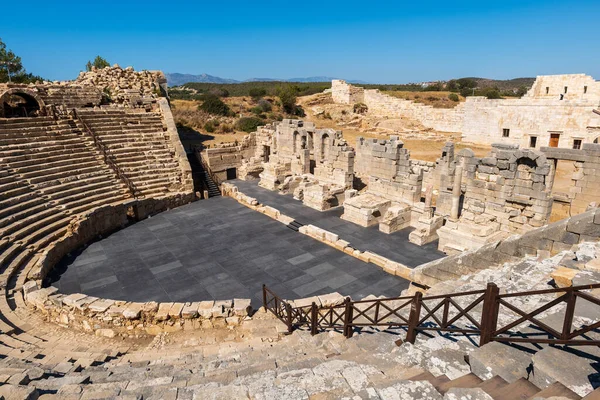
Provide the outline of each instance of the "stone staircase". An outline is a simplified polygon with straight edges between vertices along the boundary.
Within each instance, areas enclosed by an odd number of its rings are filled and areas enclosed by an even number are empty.
[[[160,115],[156,113],[148,113],[120,110],[97,110],[79,109],[77,114],[90,128],[108,150],[113,160],[123,172],[134,184],[143,196],[158,196],[177,191],[181,184],[181,175],[178,164],[174,157],[174,151],[170,146],[168,137]]]
[[[569,399],[598,399],[600,391],[587,390],[582,397],[559,379],[540,387],[523,377],[508,379],[497,374],[488,379],[469,371],[469,364],[460,376],[454,368],[448,367],[437,376],[413,362],[407,355],[407,349],[393,345],[394,332],[372,331],[345,340],[340,333],[332,332],[311,336],[307,331],[281,336],[277,327],[278,322],[260,313],[233,329],[209,329],[201,331],[160,335],[146,347],[93,362],[18,360],[8,357],[0,361],[0,381],[7,383],[0,388],[0,394],[19,393],[64,399],[136,398],[151,399],[446,399],[543,399],[559,396]],[[556,374],[568,373],[571,364],[565,364]],[[487,365],[494,370],[502,360]]]

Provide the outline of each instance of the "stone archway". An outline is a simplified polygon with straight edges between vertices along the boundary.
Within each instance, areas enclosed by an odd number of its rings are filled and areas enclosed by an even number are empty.
[[[45,113],[45,104],[41,97],[35,92],[31,90],[23,88],[13,88],[3,92],[0,96],[0,118],[23,117],[31,117],[41,115]]]

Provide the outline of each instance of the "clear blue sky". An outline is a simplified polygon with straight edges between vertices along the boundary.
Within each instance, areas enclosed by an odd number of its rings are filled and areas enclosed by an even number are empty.
[[[600,80],[600,6],[598,1],[429,1],[283,1],[147,1],[43,1],[4,1],[0,6],[0,38],[21,57],[28,71],[52,79],[74,79],[88,60],[100,54],[111,62],[140,69],[160,69],[166,72],[203,73],[241,80],[254,77],[290,78],[322,75],[384,83],[400,83],[477,76],[501,79],[559,73],[587,73]]]

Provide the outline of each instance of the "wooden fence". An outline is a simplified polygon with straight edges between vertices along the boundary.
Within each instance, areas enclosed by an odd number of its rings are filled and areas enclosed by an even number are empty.
[[[586,335],[600,327],[600,300],[586,291],[600,288],[600,284],[503,294],[494,283],[489,283],[486,289],[481,290],[425,297],[420,292],[410,296],[353,301],[347,297],[342,304],[327,307],[317,306],[314,302],[308,307],[294,307],[263,285],[263,307],[277,316],[287,326],[289,334],[298,327],[308,327],[313,335],[325,330],[332,329],[340,330],[348,338],[352,336],[356,328],[367,327],[401,328],[406,329],[405,341],[414,343],[418,333],[428,331],[480,335],[480,346],[492,341],[560,344],[571,345],[600,345],[600,332],[592,336]],[[584,318],[577,329],[572,328],[578,299],[583,299],[598,309],[596,321],[590,323]],[[529,312],[524,311],[509,301],[520,297],[545,295],[551,299],[544,299],[544,304]],[[565,302],[567,306],[558,311],[562,318],[562,329],[559,330],[535,317]],[[526,322],[530,323],[528,332],[515,332],[513,329]],[[499,324],[500,315],[504,322]]]

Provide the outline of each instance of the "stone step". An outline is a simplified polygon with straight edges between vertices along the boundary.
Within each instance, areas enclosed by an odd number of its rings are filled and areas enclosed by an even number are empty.
[[[476,387],[482,383],[482,380],[474,374],[468,374],[459,378],[443,383],[436,387],[436,388],[441,394],[445,394],[449,389],[454,388],[472,388]]]
[[[61,140],[55,138],[47,140],[42,140],[35,142],[21,142],[8,145],[3,145],[0,149],[0,159],[3,159],[8,156],[17,154],[20,155],[24,154],[29,151],[46,151],[47,148],[61,146],[68,146],[76,144],[81,144],[81,137],[69,137]]]
[[[476,387],[480,388],[493,397],[493,393],[501,393],[503,388],[509,385],[509,383],[500,377],[496,375],[490,379],[483,381]]]
[[[11,223],[9,220],[4,227],[0,228],[0,235],[7,237],[16,232],[20,230],[41,219],[43,219],[59,213],[57,209],[48,207],[44,207],[35,212],[35,211],[29,214],[29,215],[21,213],[20,218],[13,218]]]
[[[50,198],[54,199],[69,195],[71,189],[76,190],[91,185],[102,185],[100,184],[109,185],[118,185],[122,183],[112,174],[112,171],[106,169],[102,169],[95,174],[91,174],[81,179],[73,179],[69,181],[65,181],[58,184],[54,184],[45,186],[39,185],[35,188],[44,195],[48,195]]]
[[[38,200],[40,196],[30,189],[28,191],[22,194],[0,201],[0,218],[4,218],[14,212],[17,212],[30,206],[32,201]]]
[[[600,400],[600,388],[597,388],[592,392],[583,397],[583,400]]]
[[[21,167],[13,166],[13,170],[19,175],[34,174],[48,170],[56,169],[54,168],[75,166],[86,163],[99,163],[101,157],[91,152],[87,152],[89,153],[77,154],[76,155],[65,153],[61,160],[42,162],[35,160],[30,161],[28,165],[20,166]]]
[[[528,400],[533,400],[537,398],[543,398],[558,397],[570,399],[577,400],[581,399],[581,397],[560,383],[556,382],[535,394],[529,397]]]
[[[63,160],[67,156],[71,158],[78,158],[86,155],[91,156],[99,156],[87,147],[83,143],[82,146],[77,148],[63,149],[59,151],[52,153],[52,155],[48,155],[48,153],[36,153],[26,156],[21,160],[7,160],[6,162],[10,164],[13,169],[27,166],[36,163],[44,162],[51,163]]]
[[[63,167],[54,168],[54,171],[43,171],[48,173],[47,174],[41,175],[37,175],[33,174],[23,177],[25,179],[31,184],[37,184],[53,180],[67,179],[71,177],[79,175],[84,176],[91,173],[97,172],[98,168],[99,168],[98,163],[91,162],[87,162],[73,167],[75,168]]]
[[[0,192],[0,200],[3,200],[2,201],[18,197],[31,191],[30,189],[21,182],[18,182],[18,185],[10,189]]]
[[[54,237],[53,234],[60,231],[68,225],[71,220],[71,218],[67,216],[66,218],[64,213],[60,212],[44,219],[37,221],[29,226],[24,228],[19,231],[14,233],[12,236],[15,240],[19,240],[27,244],[36,244],[38,241],[43,240],[49,236]]]
[[[61,203],[61,207],[66,210],[75,209],[79,210],[83,206],[87,206],[87,210],[93,208],[92,204],[96,204],[103,200],[112,203],[120,199],[123,199],[126,195],[128,193],[126,189],[121,189],[117,188],[112,190],[100,189],[82,193],[64,198],[58,201]],[[79,213],[82,211],[76,211]]]
[[[88,148],[84,142],[77,140],[70,144],[62,145],[39,147],[27,149],[15,150],[4,152],[0,149],[0,161],[8,163],[26,160],[30,158],[34,159],[39,158],[59,156],[69,151],[75,152],[79,151],[88,150]],[[7,153],[3,156],[1,156],[2,153]]]
[[[525,400],[535,396],[540,390],[538,387],[524,378],[520,378],[514,382],[504,387],[498,392],[488,393],[495,400]]]

